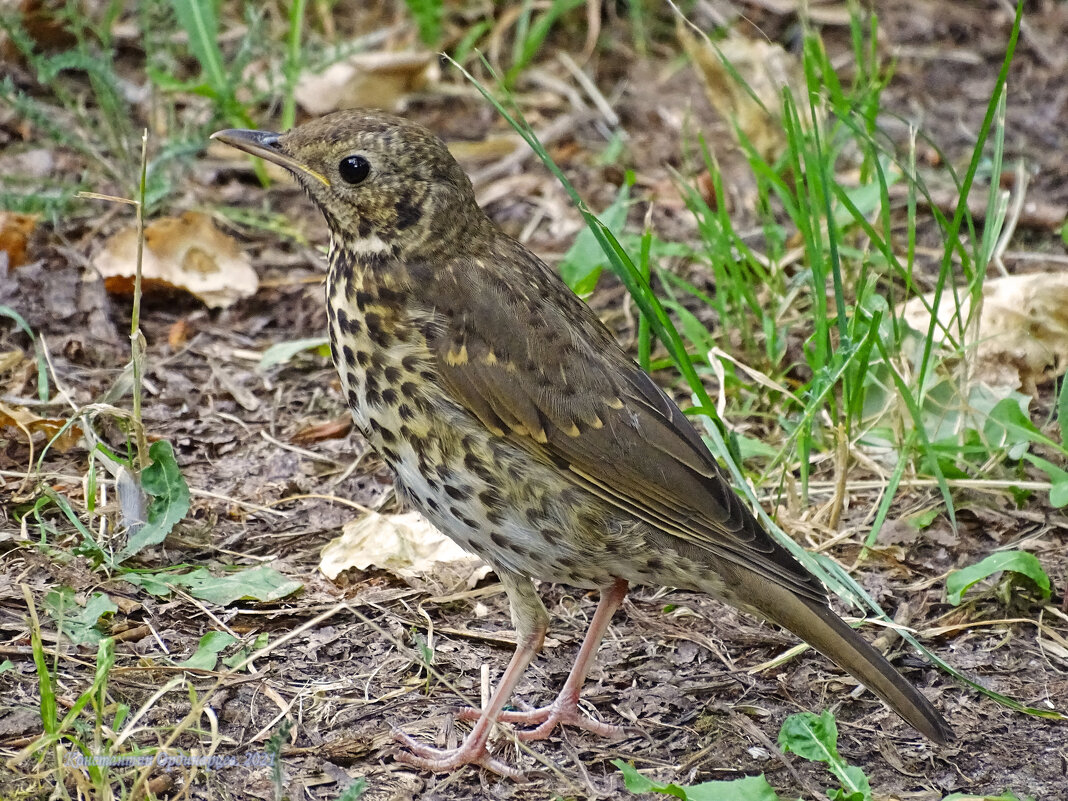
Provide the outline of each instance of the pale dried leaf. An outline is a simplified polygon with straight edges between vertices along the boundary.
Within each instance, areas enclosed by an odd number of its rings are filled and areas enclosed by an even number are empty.
[[[320,568],[327,577],[334,579],[347,569],[367,570],[372,567],[384,570],[404,578],[443,578],[471,582],[490,570],[481,560],[463,550],[416,512],[383,515],[373,512],[345,525],[341,536],[327,544],[322,553]]]
[[[1037,386],[1063,374],[1068,366],[1068,275],[1064,271],[1011,276],[987,281],[983,289],[983,300],[974,355],[974,376],[991,387],[1004,387],[1034,394]],[[933,304],[933,293],[921,298],[913,298],[904,305],[904,318],[911,328],[925,334],[930,324],[930,315],[925,307]],[[950,293],[944,293],[938,312],[939,321],[952,331],[956,331],[956,308]],[[965,297],[961,312],[961,320],[970,318],[970,301]],[[937,338],[942,329],[935,329]]]
[[[740,131],[767,162],[774,162],[786,149],[786,140],[781,111],[781,91],[788,86],[799,103],[804,104],[806,96],[803,73],[799,61],[776,43],[761,39],[751,39],[733,31],[713,45],[706,37],[700,36],[681,19],[677,26],[678,36],[703,81],[709,101],[719,114],[730,123],[732,132]],[[724,65],[727,61],[748,86],[741,85]],[[809,116],[806,111],[801,114],[803,121]]]
[[[340,109],[363,107],[396,109],[401,101],[414,92],[420,91],[438,79],[440,71],[436,56],[429,52],[379,52],[356,54],[343,61],[334,63],[321,73],[302,75],[295,90],[296,100],[307,113],[318,116]]]
[[[190,211],[178,218],[168,217],[158,219],[145,227],[145,244],[142,267],[142,286],[145,293],[164,288],[177,288],[190,292],[211,308],[224,308],[255,293],[258,287],[258,279],[249,259],[233,238],[218,230],[207,215]],[[112,236],[94,258],[93,264],[104,279],[108,292],[123,294],[132,293],[137,257],[137,232],[135,227],[129,227]]]

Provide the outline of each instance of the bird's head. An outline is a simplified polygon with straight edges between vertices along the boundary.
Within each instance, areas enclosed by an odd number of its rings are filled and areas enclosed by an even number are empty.
[[[291,172],[324,213],[335,241],[358,256],[416,256],[439,251],[471,234],[470,225],[480,225],[485,218],[477,204],[470,181],[441,140],[421,126],[384,113],[347,109],[319,118],[284,133],[234,129],[216,132],[212,138],[284,167]]]

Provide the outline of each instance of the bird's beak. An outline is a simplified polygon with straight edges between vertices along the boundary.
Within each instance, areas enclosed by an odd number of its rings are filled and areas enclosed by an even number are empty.
[[[276,164],[293,172],[304,174],[320,182],[327,187],[331,185],[328,179],[320,173],[282,152],[278,146],[281,135],[273,132],[239,129],[228,129],[213,133],[210,138]]]

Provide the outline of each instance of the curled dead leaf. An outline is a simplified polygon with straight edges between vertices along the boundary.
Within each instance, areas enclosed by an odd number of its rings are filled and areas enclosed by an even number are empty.
[[[691,59],[704,84],[709,101],[723,119],[731,123],[731,133],[741,132],[765,161],[774,162],[786,149],[786,135],[782,120],[781,90],[788,86],[800,103],[807,96],[802,69],[798,60],[776,43],[760,39],[751,39],[733,31],[713,44],[707,37],[699,35],[681,19],[677,22],[677,35]],[[808,114],[804,113],[800,116],[806,121]]]
[[[27,438],[31,441],[51,442],[51,446],[62,453],[68,451],[78,443],[83,433],[78,424],[72,424],[65,428],[69,421],[61,418],[42,418],[25,408],[0,403],[0,430],[19,432],[23,438]]]
[[[968,340],[974,344],[974,376],[991,387],[1022,388],[1025,393],[1035,394],[1037,385],[1061,376],[1068,367],[1068,275],[1063,272],[1045,272],[989,280],[984,284],[982,304],[977,333]],[[934,302],[933,294],[910,299],[903,307],[904,318],[911,327],[925,335],[930,325],[930,314],[927,310]],[[941,324],[955,332],[957,312],[949,292],[943,295],[937,316]],[[959,319],[968,320],[971,315],[969,298],[964,298]],[[936,336],[941,342],[940,329],[936,328]]]
[[[489,572],[490,568],[478,558],[466,552],[416,512],[385,515],[372,512],[343,526],[343,534],[326,545],[321,555],[320,570],[332,580],[348,569],[366,570],[374,567],[404,578],[435,579],[447,584],[472,584]]]
[[[13,269],[25,263],[27,259],[27,247],[28,241],[36,227],[40,216],[33,214],[26,214],[4,211],[0,211],[0,273],[4,268]]]
[[[378,52],[356,54],[343,61],[335,63],[322,72],[302,76],[295,90],[296,101],[309,113],[318,116],[340,109],[362,107],[393,109],[407,96],[424,88],[438,79],[440,71],[435,54],[428,52]]]
[[[156,220],[145,227],[145,244],[142,266],[142,286],[145,293],[165,289],[180,289],[191,293],[211,308],[224,308],[255,293],[258,287],[258,279],[248,257],[233,238],[218,230],[207,215],[190,211],[177,218],[167,217]],[[134,226],[115,233],[95,257],[92,263],[104,279],[107,291],[118,294],[132,294],[137,255],[137,231]]]

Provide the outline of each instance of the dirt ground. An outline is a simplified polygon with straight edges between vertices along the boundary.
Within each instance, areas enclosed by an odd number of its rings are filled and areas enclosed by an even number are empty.
[[[625,798],[616,758],[682,784],[763,773],[783,798],[819,798],[832,779],[820,766],[780,752],[773,742],[785,716],[830,707],[838,717],[842,757],[866,771],[877,798],[938,799],[951,792],[1030,795],[1045,801],[1068,799],[1068,731],[1065,724],[1017,713],[962,685],[896,645],[893,662],[946,714],[959,739],[948,748],[930,745],[818,654],[807,652],[771,669],[749,671],[795,645],[793,638],[698,594],[638,587],[617,615],[585,688],[584,700],[602,720],[635,726],[633,735],[611,742],[568,729],[518,750],[504,734],[499,755],[527,771],[528,782],[515,783],[472,768],[436,777],[397,763],[392,727],[444,745],[467,731],[451,714],[465,700],[478,700],[483,665],[495,683],[512,653],[506,596],[491,575],[471,589],[404,581],[377,571],[330,582],[318,570],[320,551],[357,512],[332,497],[376,507],[391,491],[389,474],[354,434],[291,448],[296,433],[347,414],[329,362],[310,353],[263,374],[251,356],[278,342],[322,334],[326,319],[322,294],[324,227],[308,201],[290,184],[276,184],[266,194],[246,175],[204,157],[177,202],[177,208],[229,206],[286,210],[311,244],[296,247],[261,231],[244,236],[263,287],[248,300],[214,313],[189,297],[147,298],[142,323],[148,346],[144,419],[149,432],[172,442],[194,496],[191,514],[145,564],[267,565],[304,584],[303,592],[276,603],[207,608],[184,597],[162,602],[127,584],[18,543],[13,509],[29,453],[15,438],[0,448],[0,594],[0,661],[11,658],[15,669],[0,674],[0,748],[5,759],[40,733],[35,672],[28,645],[22,584],[38,599],[57,583],[126,600],[110,624],[119,641],[108,693],[135,709],[178,670],[164,665],[160,642],[174,659],[186,658],[218,618],[238,634],[283,636],[344,600],[349,603],[222,686],[211,703],[223,754],[257,752],[285,720],[291,724],[280,757],[288,798],[333,798],[357,776],[368,779],[367,799]],[[892,615],[907,601],[907,621],[937,654],[984,685],[1033,707],[1068,709],[1068,660],[1043,647],[1042,627],[1068,637],[1063,609],[1068,571],[1068,519],[1037,493],[1022,510],[997,495],[958,493],[959,532],[941,524],[902,544],[903,559],[875,557],[855,576]],[[904,142],[907,121],[919,125],[955,164],[967,161],[1003,54],[1012,18],[1007,2],[879,2],[881,47],[898,65],[885,95],[887,131]],[[128,359],[129,305],[88,278],[87,255],[126,218],[110,210],[90,224],[42,229],[33,243],[37,259],[0,281],[0,303],[16,308],[47,340],[57,375],[77,404],[93,403],[109,388]],[[630,139],[623,164],[640,175],[634,221],[643,218],[651,192],[669,182],[668,166],[682,167],[681,128],[696,121],[710,140],[727,138],[690,67],[680,66],[677,47],[658,43],[647,58],[635,57],[623,42],[615,55],[600,53],[586,66],[619,114]],[[1006,160],[1024,159],[1031,173],[1028,200],[1054,208],[1068,205],[1068,3],[1031,1],[1009,83]],[[533,160],[525,167],[537,180],[518,182],[514,171],[478,186],[494,219],[517,236],[539,209],[547,212],[528,244],[551,262],[566,250],[580,218]],[[1008,609],[990,592],[957,609],[945,603],[943,575],[1012,542],[1036,553],[1056,586],[1048,607],[1021,597]],[[553,638],[521,683],[517,699],[533,705],[549,700],[563,681],[595,605],[596,595],[543,584]],[[606,142],[596,120],[576,118],[553,152],[594,208],[612,199],[621,170],[595,163]],[[429,94],[410,101],[407,113],[453,139],[480,139],[505,128],[475,95]],[[271,769],[239,766],[174,779],[194,799],[274,798]],[[1047,254],[1063,267],[1067,250],[1054,231],[1022,225],[1005,262],[1014,273],[1039,267],[1011,253]],[[74,698],[93,680],[93,650],[61,645],[65,697]],[[790,45],[797,20],[766,3],[744,4],[746,17],[770,39]],[[48,482],[76,492],[86,455],[76,450],[47,459]],[[174,692],[152,707],[143,724],[165,733],[189,708],[189,696]],[[620,287],[606,279],[591,303],[626,336]],[[453,688],[426,677],[412,636],[433,629],[434,668]],[[532,103],[528,111],[537,129],[557,122],[570,108]],[[891,518],[938,500],[936,494],[902,491]],[[0,798],[22,798],[29,779],[0,770]],[[827,22],[822,30],[832,52],[848,53],[848,28]],[[685,211],[657,206],[656,224],[686,231]],[[874,498],[855,493],[844,520],[863,519]],[[829,551],[847,565],[855,559],[860,543],[846,540]],[[24,336],[0,326],[0,351],[26,346]],[[182,345],[167,344],[178,324],[187,332]],[[208,673],[191,680],[202,692],[215,682]],[[0,127],[16,125],[8,112],[0,112]]]

